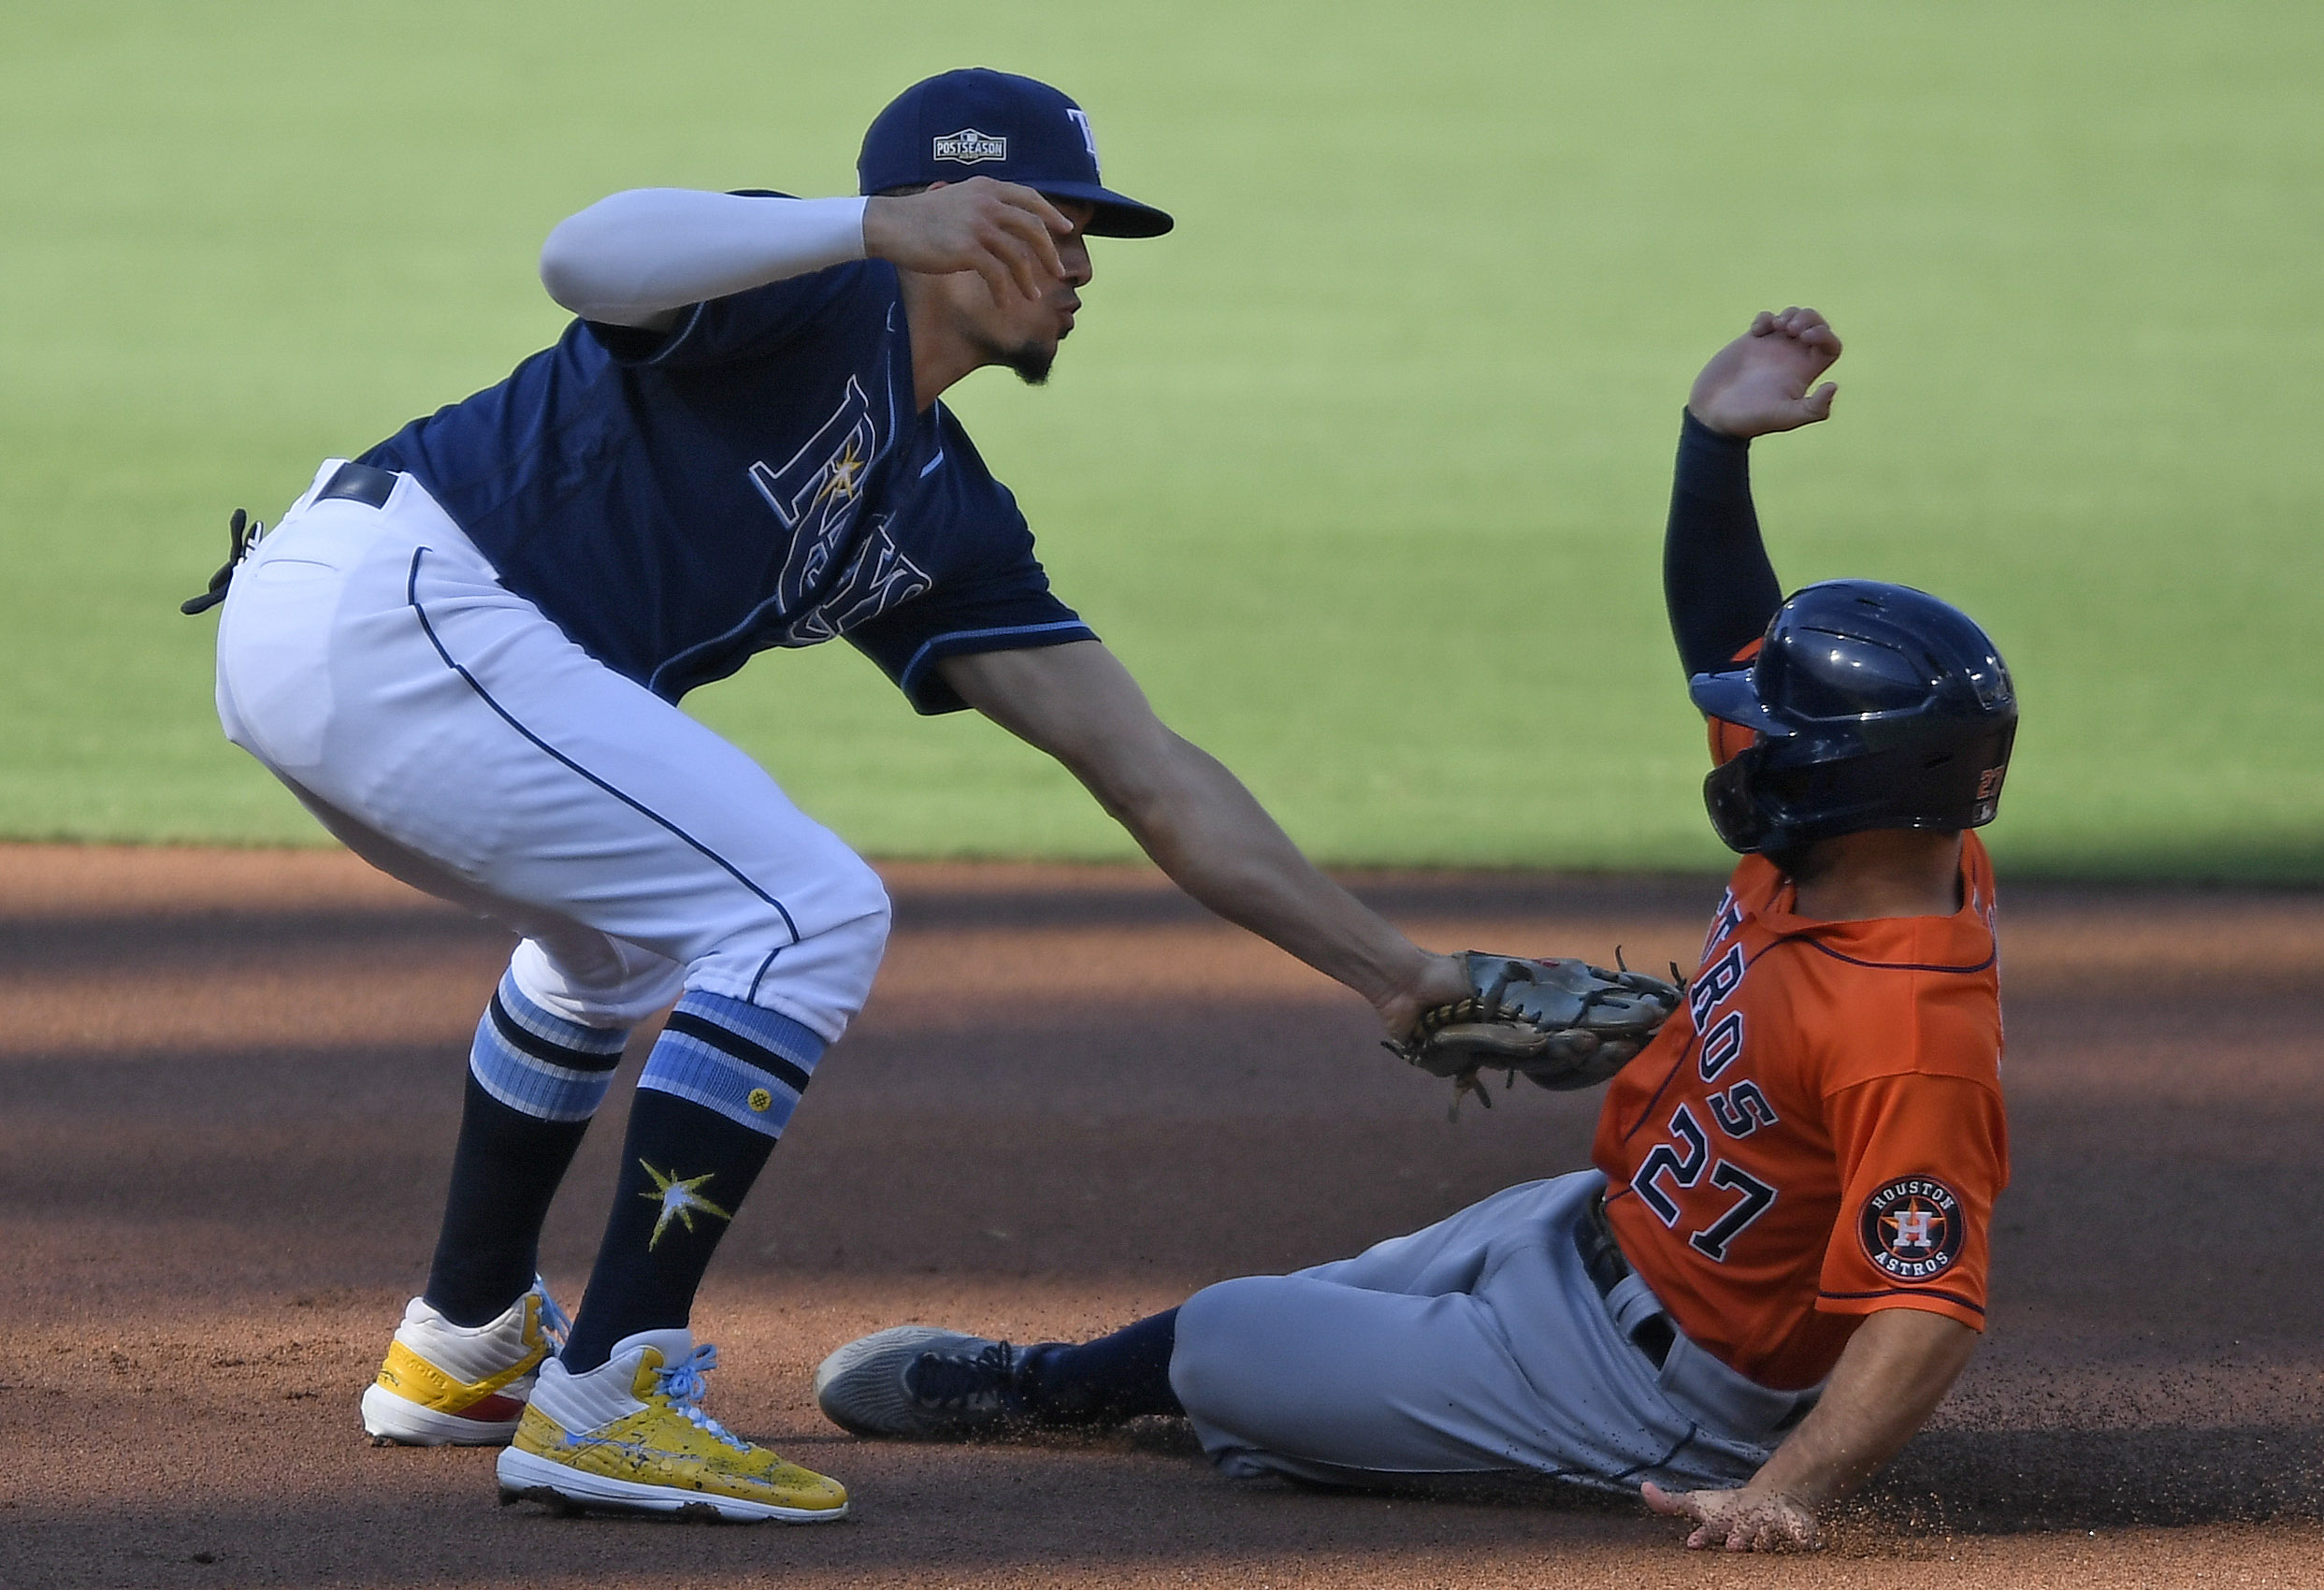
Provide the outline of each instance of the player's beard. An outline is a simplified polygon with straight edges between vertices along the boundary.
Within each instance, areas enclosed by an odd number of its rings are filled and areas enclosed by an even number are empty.
[[[1028,386],[1039,386],[1047,383],[1058,352],[1057,343],[1029,340],[1013,347],[994,347],[991,352],[991,361],[1011,369]]]
[[[1028,385],[1038,386],[1046,383],[1060,349],[1061,338],[1027,337],[1014,343],[1006,343],[980,329],[972,333],[982,363],[1007,368]]]

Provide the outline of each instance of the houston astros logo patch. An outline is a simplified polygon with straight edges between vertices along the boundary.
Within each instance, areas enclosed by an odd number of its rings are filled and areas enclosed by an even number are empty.
[[[1901,1281],[1917,1282],[1931,1279],[1948,1270],[1959,1255],[1966,1234],[1957,1196],[1945,1184],[1926,1176],[1895,1179],[1874,1192],[1864,1204],[1859,1228],[1861,1242],[1869,1260],[1884,1273]]]
[[[1007,140],[1005,137],[987,135],[972,127],[952,134],[936,137],[932,144],[932,158],[971,165],[989,160],[1006,159]]]

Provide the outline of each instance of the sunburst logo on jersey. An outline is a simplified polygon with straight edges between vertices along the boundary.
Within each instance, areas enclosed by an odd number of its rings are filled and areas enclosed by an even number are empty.
[[[686,1179],[662,1172],[642,1159],[639,1164],[654,1182],[657,1190],[639,1193],[640,1198],[659,1205],[659,1213],[647,1245],[651,1251],[673,1222],[682,1225],[688,1234],[694,1233],[697,1213],[730,1222],[732,1214],[701,1196],[697,1190],[714,1178],[715,1172]]]
[[[855,438],[850,438],[840,452],[827,463],[827,477],[816,497],[818,502],[824,499],[849,500],[858,495],[866,463]]]

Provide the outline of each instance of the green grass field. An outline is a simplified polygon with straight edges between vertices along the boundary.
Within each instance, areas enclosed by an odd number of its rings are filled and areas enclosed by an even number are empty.
[[[1056,584],[1131,663],[1169,719],[1235,766],[1315,854],[1336,861],[1692,867],[1719,858],[1699,810],[1700,741],[1662,628],[1656,558],[1669,450],[1692,371],[1757,308],[1815,303],[1850,340],[1835,423],[1760,447],[1761,508],[1786,583],[1860,572],[1929,585],[1984,618],[2017,669],[2028,715],[1995,850],[2021,873],[2324,879],[2324,541],[2317,262],[2324,224],[2324,15],[2309,5],[1438,4],[936,5],[281,4],[22,0],[0,12],[0,274],[14,300],[0,323],[0,616],[12,676],[0,706],[0,834],[270,843],[320,838],[286,796],[219,739],[208,701],[211,623],[174,613],[218,562],[232,505],[272,518],[315,467],[500,375],[560,329],[531,267],[547,226],[606,191],[647,183],[847,192],[861,125],[904,82],[951,65],[985,63],[1053,78],[1091,108],[1112,181],[1179,215],[1171,238],[1099,243],[1090,305],[1047,391],[980,375],[956,403],[1032,516]],[[838,646],[770,658],[688,704],[766,760],[802,803],[873,855],[1120,856],[1131,848],[1061,773],[981,721],[917,719],[862,660]]]

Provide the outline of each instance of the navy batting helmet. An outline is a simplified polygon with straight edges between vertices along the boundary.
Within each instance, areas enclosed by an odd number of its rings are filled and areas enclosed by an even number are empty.
[[[1689,692],[1703,712],[1755,730],[1754,744],[1709,775],[1705,801],[1721,839],[1737,852],[1777,852],[1806,842],[1872,829],[1960,830],[1992,821],[2012,748],[2019,711],[2009,672],[1990,639],[1962,612],[1915,588],[1866,581],[1835,581],[1806,587],[1785,601],[1770,622],[1758,658],[1746,670],[1694,676]]]

